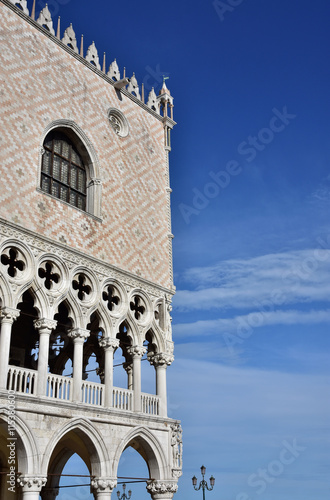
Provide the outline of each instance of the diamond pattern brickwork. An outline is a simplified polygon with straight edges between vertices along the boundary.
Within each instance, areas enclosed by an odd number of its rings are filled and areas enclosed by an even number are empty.
[[[169,263],[168,226],[168,216],[166,206],[166,157],[164,149],[163,125],[159,120],[124,95],[119,97],[112,86],[26,21],[0,3],[1,30],[0,71],[1,86],[0,97],[0,167],[1,179],[0,202],[0,216],[10,221],[145,278],[167,288],[171,286]],[[71,206],[40,192],[40,150],[45,129],[52,122],[61,119],[73,120],[85,133],[93,145],[99,159],[102,184],[102,222]],[[127,137],[119,137],[110,126],[107,113],[110,107],[120,110],[128,120],[129,130]]]

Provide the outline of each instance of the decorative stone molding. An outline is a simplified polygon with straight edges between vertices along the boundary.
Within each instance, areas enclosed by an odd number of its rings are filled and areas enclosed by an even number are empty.
[[[48,30],[51,34],[55,36],[55,32],[53,27],[53,23],[50,11],[49,10],[47,4],[46,5],[42,10],[39,15],[39,18],[37,19],[37,23]]]
[[[155,354],[151,353],[153,354],[148,355],[148,359],[151,365],[156,366],[154,367],[163,366],[170,366],[171,364],[174,360],[174,356],[170,354],[163,353],[159,353]]]
[[[182,439],[182,429],[180,424],[171,424],[171,436],[172,458],[172,465],[173,463],[172,472],[173,477],[180,477],[176,475],[181,471],[182,467],[182,454],[183,450]]]
[[[47,477],[29,476],[25,475],[27,476],[19,476],[17,479],[18,484],[23,490],[23,492],[40,492],[42,488],[46,485],[47,481]]]
[[[13,5],[21,7],[22,11],[26,14],[29,15],[29,11],[27,5],[27,0],[10,0],[10,1]]]
[[[106,478],[98,477],[100,478],[95,478],[91,480],[91,485],[92,489],[96,490],[96,492],[107,492],[111,493],[113,490],[117,485],[117,479],[113,478]]]
[[[118,65],[116,61],[116,59],[114,59],[114,61],[110,64],[108,73],[107,74],[110,78],[116,81],[119,81],[120,79],[120,73]]]
[[[79,52],[78,49],[76,37],[75,33],[73,29],[72,24],[70,24],[70,25],[65,31],[62,40],[63,43],[68,46],[77,53]]]
[[[139,89],[138,83],[134,72],[132,76],[130,79],[129,86],[128,84],[127,91],[130,93],[134,95],[139,99],[141,99]]]
[[[94,65],[97,69],[101,70],[101,65],[100,67],[98,52],[95,45],[94,40],[91,45],[89,47],[87,51],[87,53],[85,57],[86,61],[89,62]]]
[[[108,111],[108,116],[109,122],[111,126],[117,135],[121,137],[126,137],[128,134],[129,129],[127,120],[122,112],[117,109],[111,107]]]
[[[83,343],[90,335],[90,332],[87,330],[80,328],[75,328],[68,332],[68,336],[75,342],[79,343],[79,342]]]
[[[149,93],[147,104],[148,107],[153,110],[157,113],[159,114],[159,105],[156,94],[154,90],[154,88],[152,88],[152,89]]]
[[[6,307],[5,307],[0,310],[0,323],[7,323],[12,324],[19,316],[21,312],[20,310],[12,308]]]
[[[136,345],[137,346],[132,346],[127,348],[127,352],[133,357],[141,357],[141,359],[146,352],[146,348],[142,346]]]
[[[152,480],[147,482],[147,491],[151,494],[164,494],[164,495],[169,493],[172,494],[176,493],[178,489],[178,485],[173,481],[166,481]]]
[[[35,329],[40,330],[49,330],[49,333],[56,328],[57,324],[57,321],[44,318],[39,318],[41,319],[37,319],[33,322]]]
[[[100,347],[101,347],[106,350],[106,349],[110,349],[110,348],[114,350],[119,347],[119,341],[120,340],[108,337],[107,338],[103,338],[99,340],[99,343]]]

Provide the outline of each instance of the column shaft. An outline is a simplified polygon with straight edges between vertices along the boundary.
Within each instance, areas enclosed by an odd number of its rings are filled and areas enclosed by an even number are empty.
[[[20,312],[19,310],[8,308],[3,308],[0,313],[1,324],[0,343],[0,389],[7,389],[7,380],[9,360],[10,350],[11,337],[12,325],[15,319],[19,316]]]
[[[37,395],[42,396],[46,396],[46,388],[48,367],[49,347],[50,330],[46,329],[39,331],[39,345],[38,366],[38,370],[37,391]]]
[[[156,393],[158,397],[159,395],[160,400],[160,404],[159,413],[160,416],[167,417],[167,392],[166,377],[166,373],[167,365],[160,365],[156,366]]]
[[[134,407],[134,411],[139,412],[141,411],[141,357],[137,355],[133,355],[133,393]]]
[[[82,403],[82,382],[83,360],[83,351],[84,343],[86,339],[90,334],[90,332],[81,328],[77,328],[68,333],[69,337],[73,339],[74,346],[73,361],[73,383],[72,400],[75,402]]]
[[[0,388],[6,389],[7,385],[7,378],[9,359],[10,347],[11,335],[12,323],[7,322],[3,322],[1,325],[0,348]]]

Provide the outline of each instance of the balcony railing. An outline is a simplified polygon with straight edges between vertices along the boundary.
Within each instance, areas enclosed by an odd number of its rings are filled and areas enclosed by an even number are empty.
[[[141,398],[141,400],[142,412],[151,415],[159,415],[159,398],[158,396],[142,393]]]
[[[7,383],[7,389],[13,391],[30,395],[34,395],[36,393],[37,377],[37,371],[27,369],[13,366],[9,366],[8,372]]]
[[[72,392],[72,384],[73,380],[71,378],[49,373],[47,377],[46,394],[47,397],[54,399],[66,401],[70,401]]]
[[[113,390],[113,408],[132,411],[133,409],[133,391],[114,387]]]
[[[7,381],[7,390],[12,390],[16,392],[32,396],[36,395],[38,371],[13,366],[9,366]],[[45,396],[53,400],[62,401],[72,401],[73,378],[47,373],[46,392]],[[82,383],[82,403],[87,405],[98,406],[104,406],[104,392],[105,386],[99,383],[84,381]],[[121,388],[113,387],[112,396],[112,408],[117,410],[134,411],[133,402],[133,391]],[[150,415],[159,415],[160,400],[158,396],[142,393],[141,396],[141,407],[142,413]]]

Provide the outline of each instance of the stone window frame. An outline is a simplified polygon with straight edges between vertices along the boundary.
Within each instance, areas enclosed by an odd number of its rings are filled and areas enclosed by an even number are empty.
[[[97,154],[91,142],[85,133],[75,122],[70,120],[60,119],[50,123],[43,132],[40,144],[39,164],[38,181],[37,190],[44,194],[70,206],[75,209],[79,210],[88,215],[101,219],[101,206],[102,184],[99,173],[100,171],[100,166]],[[66,135],[72,142],[78,150],[83,160],[86,171],[86,206],[84,210],[81,209],[52,195],[47,193],[41,189],[42,161],[42,157],[45,151],[43,145],[47,135],[52,131],[57,131]]]

